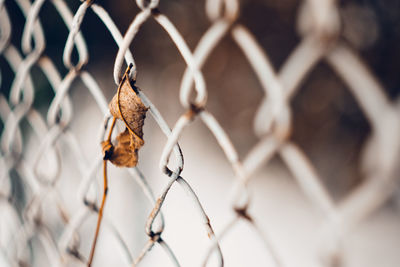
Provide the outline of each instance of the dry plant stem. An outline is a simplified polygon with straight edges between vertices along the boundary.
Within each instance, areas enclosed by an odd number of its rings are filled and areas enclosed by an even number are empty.
[[[111,142],[111,140],[112,132],[116,122],[116,118],[114,116],[112,122],[109,133],[107,137],[107,141],[110,142]]]
[[[108,191],[107,167],[107,160],[103,160],[103,168],[104,188],[103,195],[101,205],[99,209],[97,224],[97,225],[93,242],[87,266],[90,267],[92,263],[95,251],[96,245],[103,216],[103,212],[106,199]],[[110,142],[113,129],[115,125],[116,119],[114,116],[107,139],[108,142]]]

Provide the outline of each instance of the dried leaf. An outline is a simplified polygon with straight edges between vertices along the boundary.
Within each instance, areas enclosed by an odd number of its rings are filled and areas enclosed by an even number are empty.
[[[109,146],[109,142],[105,141],[102,143],[104,154],[105,159],[110,160],[114,165],[124,167],[133,167],[137,165],[138,157],[138,149],[140,148],[140,144],[137,144],[127,128],[124,132],[120,133],[117,137],[117,141],[116,146]]]
[[[130,85],[129,79],[125,79],[120,89],[119,96],[118,92],[113,98],[109,105],[110,112],[115,118],[123,120],[127,125],[128,128],[135,133],[138,137],[143,138],[143,132],[142,130],[147,109],[144,105],[139,97],[137,96],[138,88]],[[120,108],[118,108],[118,103],[119,105]]]
[[[117,141],[114,147],[109,140],[102,142],[104,159],[110,160],[114,165],[122,167],[133,167],[137,165],[138,159],[138,150],[144,145],[143,136],[143,130],[144,120],[148,109],[137,95],[139,89],[130,83],[128,75],[129,71],[129,68],[124,76],[117,94],[113,98],[109,105],[110,112],[116,119],[120,119],[125,123],[126,127],[125,131],[121,133],[116,137]]]

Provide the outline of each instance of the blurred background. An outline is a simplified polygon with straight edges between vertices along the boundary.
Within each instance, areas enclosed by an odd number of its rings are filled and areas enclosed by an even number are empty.
[[[291,101],[293,130],[290,139],[300,147],[310,159],[331,196],[338,202],[364,181],[359,165],[363,147],[371,132],[370,125],[346,85],[328,65],[321,61],[302,82],[298,91]],[[309,201],[279,157],[275,158],[254,175],[249,185],[251,196],[250,213],[274,243],[286,266],[310,266],[318,241],[317,230],[324,220],[322,216]],[[203,69],[209,95],[206,107],[216,118],[228,134],[242,159],[258,140],[253,129],[254,117],[264,95],[262,87],[247,60],[229,34],[214,49]],[[341,22],[340,39],[355,50],[381,82],[391,100],[396,101],[400,87],[400,53],[398,47],[400,39],[400,1],[349,0],[338,2]],[[211,132],[198,118],[184,132],[179,142],[182,148],[185,160],[183,175],[194,189],[205,209],[217,235],[233,215],[228,195],[234,180],[234,172]],[[170,38],[154,20],[150,19],[141,27],[130,48],[137,64],[137,84],[156,106],[171,128],[185,111],[179,101],[179,87],[186,65]],[[400,196],[396,193],[384,206],[376,211],[343,241],[342,256],[343,266],[400,266]],[[238,22],[248,27],[267,54],[275,69],[279,70],[289,55],[301,40],[296,27],[301,0],[242,0],[240,4],[240,15]],[[105,211],[120,233],[134,255],[138,254],[147,240],[144,230],[146,219],[152,208],[141,190],[125,170],[110,167],[109,194]],[[190,201],[179,186],[173,185],[162,210],[165,214],[166,226],[163,236],[177,256],[182,266],[199,266],[206,252],[208,242],[200,221]],[[111,100],[117,89],[112,76],[115,58],[118,49],[106,28],[89,8],[84,18],[81,29],[89,51],[89,62],[84,68],[95,78],[107,100]],[[103,123],[103,116],[80,79],[76,79],[68,92],[73,103],[73,118],[69,128],[78,141],[81,153],[90,162],[101,154],[98,133]],[[242,221],[220,242],[227,266],[273,266],[270,256],[249,225]],[[206,15],[204,1],[160,0],[159,10],[172,21],[193,51],[202,36],[211,24]],[[168,181],[160,171],[158,164],[166,138],[149,115],[144,126],[145,145],[140,152],[139,167],[157,196]],[[69,31],[50,2],[45,2],[39,14],[46,38],[45,54],[51,58],[63,78],[68,72],[62,61],[62,54]],[[60,140],[56,143],[62,153],[61,174],[56,186],[70,215],[83,203],[76,195],[82,176],[76,169],[76,162],[67,145]],[[114,234],[105,228],[101,232],[94,266],[126,266],[116,247]],[[45,118],[55,92],[38,66],[34,65],[30,71],[35,88],[34,108]],[[133,1],[98,1],[107,10],[123,35],[139,10]],[[5,0],[4,4],[12,23],[11,44],[21,51],[21,39],[25,18],[15,1]],[[80,228],[80,252],[88,256],[97,216],[93,213]],[[64,229],[51,200],[43,202],[44,219],[57,239]],[[15,205],[23,223],[23,210],[30,193],[25,193],[23,182],[15,182],[19,175],[8,174],[16,201]],[[34,157],[38,141],[25,119],[20,123],[24,142],[23,158]],[[8,100],[15,74],[4,57],[0,56],[1,78],[1,94]],[[26,253],[32,257],[30,266],[50,266],[38,241],[34,237]],[[170,266],[168,260],[159,247],[155,246],[139,266]],[[74,14],[82,2],[67,1],[69,7]],[[3,222],[0,234],[12,233],[11,226]],[[101,189],[101,167],[96,178]],[[6,120],[0,120],[0,131],[4,129]],[[68,266],[78,266],[78,261],[70,261]]]

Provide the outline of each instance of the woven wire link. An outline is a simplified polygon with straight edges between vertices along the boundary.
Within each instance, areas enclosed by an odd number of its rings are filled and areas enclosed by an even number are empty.
[[[153,20],[166,32],[187,65],[180,86],[180,103],[185,110],[171,129],[150,99],[142,91],[138,94],[167,139],[160,158],[159,167],[166,179],[161,193],[154,194],[144,174],[137,167],[128,170],[147,198],[153,208],[148,217],[144,230],[149,238],[138,255],[133,254],[119,229],[106,212],[103,226],[113,234],[127,266],[137,265],[156,244],[168,255],[172,265],[179,266],[179,257],[162,237],[166,223],[161,210],[172,186],[176,183],[188,194],[210,240],[206,255],[200,264],[206,267],[212,254],[217,255],[219,266],[223,266],[224,258],[219,244],[240,221],[245,221],[258,235],[276,266],[286,266],[284,258],[273,240],[249,211],[251,194],[248,190],[248,184],[258,170],[278,154],[296,180],[303,193],[325,218],[320,233],[320,246],[310,266],[336,266],[341,258],[340,244],[344,237],[370,214],[380,208],[395,190],[397,160],[400,146],[400,120],[395,104],[387,97],[381,85],[357,53],[339,38],[340,20],[335,0],[301,0],[298,28],[302,39],[278,71],[274,68],[266,52],[249,29],[237,20],[241,4],[236,0],[206,0],[205,8],[210,24],[192,53],[185,39],[168,17],[158,9],[159,1],[135,1],[140,10],[132,19],[124,37],[106,10],[94,1],[83,1],[74,13],[63,0],[46,1],[54,6],[69,32],[62,58],[67,74],[61,75],[50,57],[45,54],[46,38],[41,23],[40,11],[45,1],[14,0],[25,17],[21,46],[23,54],[11,43],[12,25],[5,0],[0,2],[0,53],[15,74],[7,100],[4,94],[0,94],[0,116],[3,126],[1,137],[0,180],[1,225],[7,225],[0,237],[0,260],[7,266],[29,265],[34,257],[29,251],[33,239],[38,240],[46,256],[49,266],[65,266],[72,262],[85,264],[88,256],[81,250],[79,232],[85,222],[98,211],[99,190],[96,186],[96,176],[102,162],[101,155],[93,159],[86,158],[80,151],[79,141],[69,127],[75,116],[69,93],[75,80],[81,79],[106,122],[100,126],[99,142],[104,138],[110,116],[105,98],[95,78],[84,68],[89,60],[89,53],[81,27],[87,12],[93,12],[103,23],[119,50],[115,57],[113,77],[117,86],[127,65],[134,64],[130,76],[134,80],[141,67],[136,65],[130,46],[146,21]],[[361,184],[339,203],[335,203],[308,157],[290,138],[293,111],[290,102],[304,79],[320,61],[325,61],[347,86],[371,126],[371,135],[365,146],[361,168],[370,170]],[[264,96],[255,116],[253,129],[259,141],[242,160],[226,131],[207,108],[207,82],[201,69],[224,37],[232,38],[250,64],[262,87]],[[215,234],[201,201],[182,174],[184,168],[183,153],[178,142],[182,134],[194,120],[201,120],[214,136],[236,175],[232,177],[231,208],[236,215]],[[60,152],[60,142],[67,145],[76,162],[76,168],[82,180],[76,192],[81,205],[70,215],[58,185],[61,178],[63,156]],[[36,88],[32,81],[31,70],[34,65],[41,70],[55,92],[45,119],[33,105]],[[63,223],[61,233],[56,233],[46,222],[44,206],[51,202]],[[33,157],[27,157],[21,123],[27,121],[36,140]],[[21,204],[12,192],[12,178],[21,180],[25,200]],[[175,157],[176,167],[169,167],[170,158]],[[72,55],[74,48],[78,56],[74,63]]]

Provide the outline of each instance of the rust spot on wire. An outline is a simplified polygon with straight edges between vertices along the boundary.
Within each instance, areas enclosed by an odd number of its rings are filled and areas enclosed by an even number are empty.
[[[207,234],[209,239],[212,239],[212,237],[214,233],[212,232],[208,232]],[[209,221],[207,224],[206,224],[209,229],[212,229],[212,227]]]
[[[87,207],[96,212],[100,211],[99,210],[95,203],[91,202],[86,199],[84,199],[84,203]]]
[[[86,262],[86,259],[81,255],[77,249],[78,248],[67,248],[67,252],[74,257],[83,262]]]
[[[69,223],[69,217],[66,211],[59,205],[57,205],[58,207],[59,213],[64,223]]]
[[[200,107],[194,104],[190,104],[190,109],[186,112],[184,116],[188,118],[190,120],[191,120],[199,113],[205,109],[202,107]]]
[[[150,218],[154,218],[156,214],[159,210],[162,202],[163,200],[160,198],[158,198],[154,207],[149,217]]]
[[[150,235],[149,236],[152,242],[153,240],[154,244],[155,242],[159,242],[162,241],[161,234],[160,232],[156,233],[154,232],[150,232]]]
[[[253,221],[252,217],[248,214],[247,210],[247,206],[241,208],[235,207],[234,210],[237,214],[238,216],[243,218],[251,222],[253,222]]]
[[[206,225],[209,230],[209,232],[207,234],[210,239],[212,239],[213,234],[214,235],[210,221],[209,217],[206,215],[205,214],[206,224]]]

